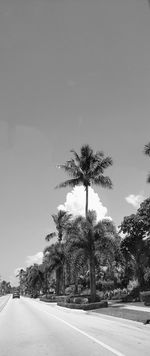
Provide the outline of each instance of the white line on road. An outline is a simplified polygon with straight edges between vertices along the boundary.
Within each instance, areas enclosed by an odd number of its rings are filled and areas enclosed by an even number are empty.
[[[62,319],[58,317],[53,314],[40,309],[35,306],[35,304],[33,304],[36,308],[42,312],[43,312],[48,315],[62,322],[71,328],[77,331],[81,334],[87,337],[104,348],[111,352],[117,356],[124,356],[126,355],[122,353],[117,350],[106,344],[101,341],[100,341],[94,337],[90,335],[78,328]]]
[[[0,313],[2,311],[7,304],[10,299],[11,295],[8,295],[8,297],[6,296],[3,297],[5,298],[1,297],[2,299],[0,301],[1,301],[0,306]],[[3,300],[4,298],[4,302]]]

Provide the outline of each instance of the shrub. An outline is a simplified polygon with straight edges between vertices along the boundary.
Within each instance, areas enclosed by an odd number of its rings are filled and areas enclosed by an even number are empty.
[[[97,294],[96,293],[95,303],[98,302],[102,301],[101,300],[101,297]],[[88,300],[90,304],[92,302],[91,297],[92,296],[88,296]]]
[[[145,306],[150,306],[150,291],[146,291],[144,292],[140,292],[140,297],[141,301],[143,301]]]
[[[96,286],[98,290],[101,290],[105,292],[108,291],[112,290],[114,287],[114,281],[110,280],[99,280],[96,282]]]
[[[70,295],[70,294],[74,293],[75,286],[73,285],[71,286],[70,286],[65,289],[65,293],[66,295]]]
[[[104,308],[108,307],[108,302],[106,301],[100,301],[102,302],[94,303],[84,303],[86,304],[68,303],[58,302],[57,304],[60,306],[73,309],[91,310],[94,309]]]
[[[73,303],[78,304],[85,304],[89,302],[88,298],[82,297],[76,297],[73,299]]]
[[[133,300],[139,301],[140,299],[140,290],[139,286],[135,286],[137,287],[133,288],[129,294],[129,296],[133,298]]]
[[[138,280],[136,279],[132,279],[134,280],[130,280],[127,287],[127,290],[130,292],[135,289],[135,288],[139,286]]]
[[[134,290],[132,290],[125,296],[121,298],[123,302],[139,302],[140,300],[140,291],[139,286],[136,287],[132,289]]]
[[[81,295],[74,295],[66,296],[65,300],[67,304],[68,303],[83,304],[89,303],[93,302],[91,300],[91,296],[88,294],[85,294]],[[99,302],[103,299],[98,295],[96,293],[96,297],[95,302]]]

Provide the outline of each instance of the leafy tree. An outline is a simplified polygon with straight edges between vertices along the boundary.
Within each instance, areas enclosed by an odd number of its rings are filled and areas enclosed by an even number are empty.
[[[139,219],[141,226],[141,227],[143,231],[143,237],[147,238],[150,237],[150,198],[147,198],[141,203],[139,209],[137,211],[137,216]]]
[[[0,295],[3,295],[11,293],[11,289],[12,289],[10,282],[8,282],[4,280],[3,279],[0,283]]]
[[[88,187],[94,184],[107,188],[112,188],[112,183],[109,177],[104,175],[105,169],[112,165],[112,158],[108,156],[106,158],[101,150],[95,153],[94,153],[92,149],[89,145],[83,145],[80,151],[79,156],[76,151],[72,150],[73,158],[69,160],[64,164],[59,165],[58,167],[63,169],[71,178],[60,184],[55,188],[67,187],[68,186],[74,187],[82,184],[85,188],[86,194],[86,198],[85,215],[87,218],[88,210]]]
[[[124,218],[123,222],[121,223],[120,230],[125,236],[122,241],[121,246],[122,252],[126,260],[134,261],[135,275],[137,278],[141,289],[145,288],[144,272],[146,267],[148,267],[150,263],[150,241],[148,237],[150,229],[150,219],[149,215],[150,205],[150,199],[146,199],[141,205],[136,214],[133,214]]]
[[[44,274],[41,265],[34,264],[26,268],[26,270],[22,269],[19,272],[20,288],[21,294],[29,294],[34,297],[36,297],[40,292],[42,288],[44,280]]]

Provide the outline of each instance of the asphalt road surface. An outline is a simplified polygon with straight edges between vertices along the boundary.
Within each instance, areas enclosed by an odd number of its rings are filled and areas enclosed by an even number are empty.
[[[55,304],[50,304],[27,298],[13,299],[11,296],[7,303],[0,313],[0,356],[102,356],[137,356],[150,355],[150,326],[134,322],[102,315],[91,312],[77,311],[59,307]]]

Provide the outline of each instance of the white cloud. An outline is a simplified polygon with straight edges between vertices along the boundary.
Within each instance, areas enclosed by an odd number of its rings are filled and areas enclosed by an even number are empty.
[[[85,188],[82,186],[76,186],[73,190],[66,195],[66,200],[64,204],[58,206],[58,210],[63,210],[67,211],[73,215],[74,216],[80,215],[85,216],[85,201],[86,197],[85,192]],[[97,220],[101,220],[104,218],[111,218],[107,216],[106,217],[107,212],[107,208],[103,206],[97,193],[95,193],[93,188],[89,187],[89,210],[95,210],[97,214]]]
[[[37,254],[31,256],[27,256],[26,261],[26,266],[28,267],[34,264],[41,264],[43,260],[43,252],[40,252],[36,253]]]
[[[125,200],[130,204],[136,208],[140,208],[139,207],[141,203],[144,199],[143,195],[139,194],[139,195],[130,194],[129,196],[125,197]]]

